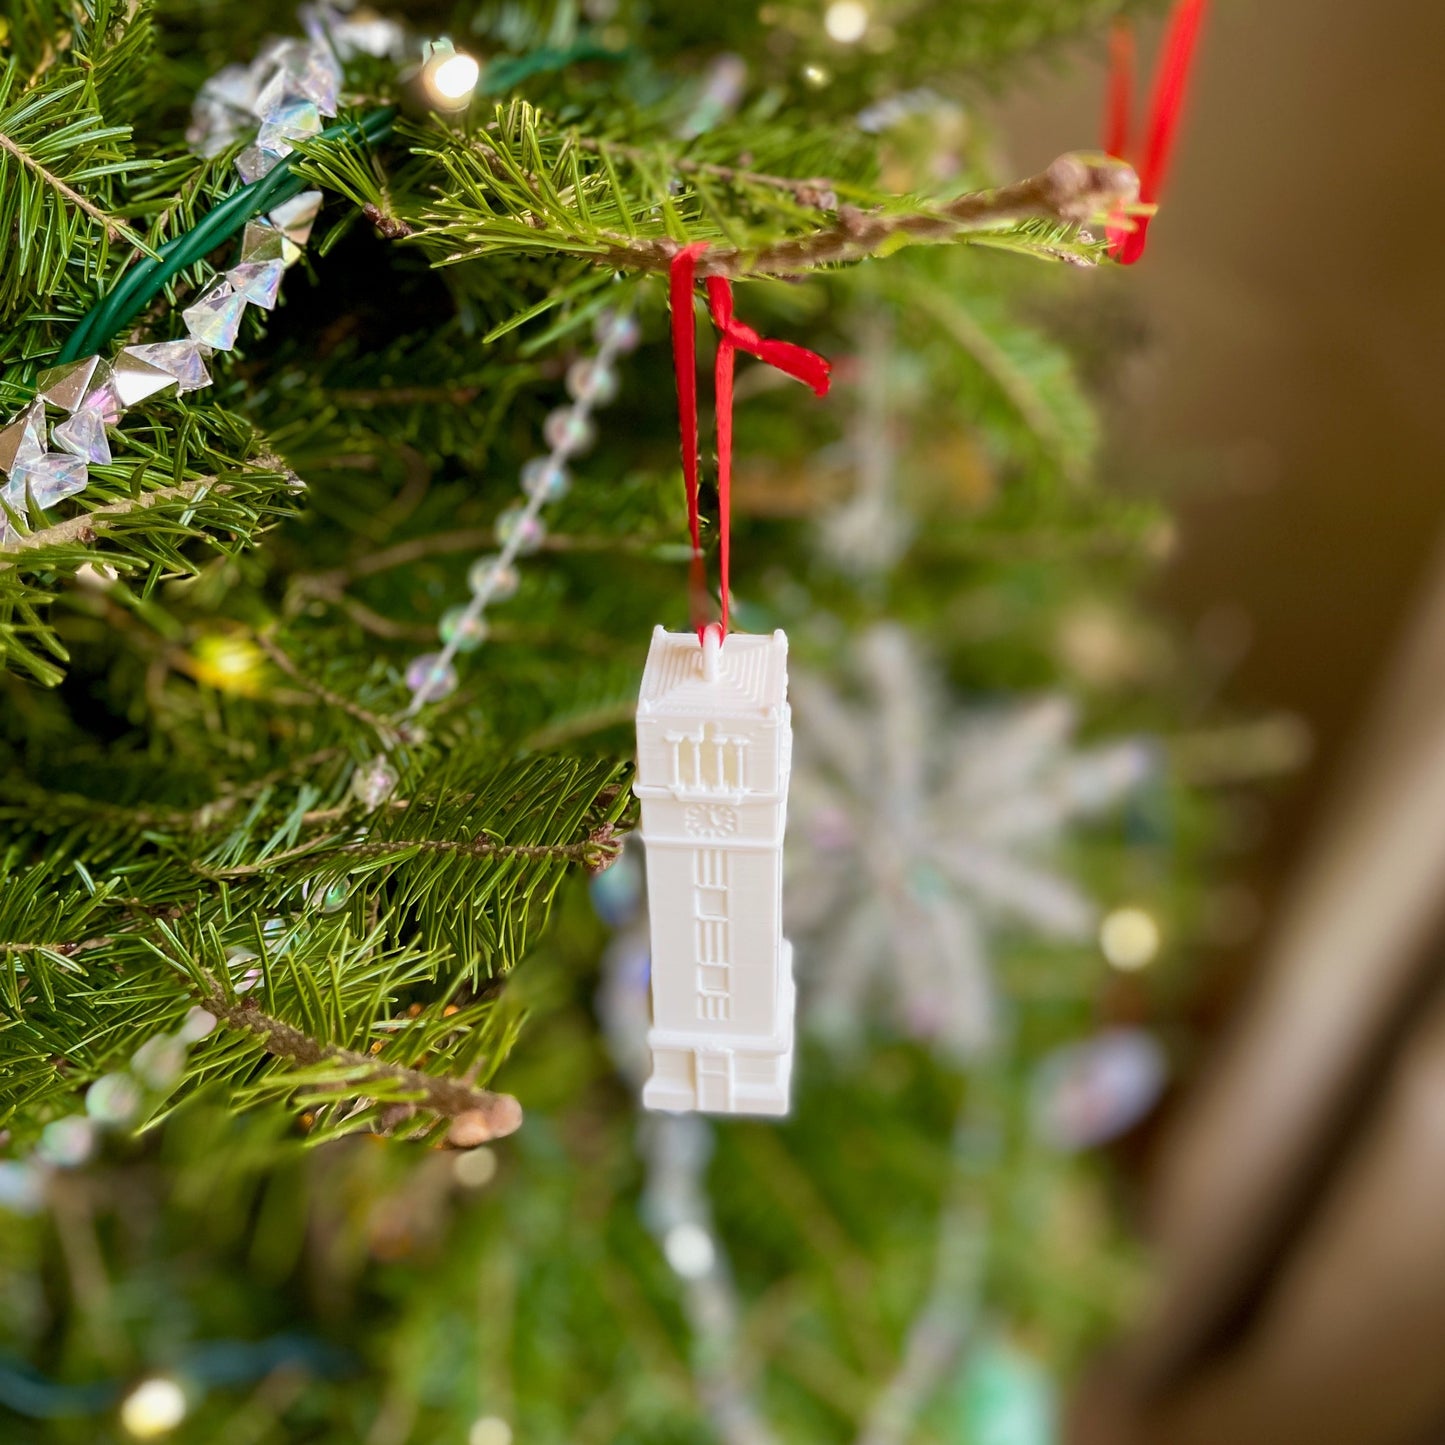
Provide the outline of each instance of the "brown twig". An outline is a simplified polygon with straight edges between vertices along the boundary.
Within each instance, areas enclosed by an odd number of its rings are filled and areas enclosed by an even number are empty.
[[[338,709],[373,729],[385,746],[389,746],[398,736],[397,726],[341,694],[337,693],[304,674],[298,666],[267,632],[257,632],[256,637],[257,643],[273,662],[305,691],[323,703]]]
[[[373,203],[368,203],[362,207],[362,214],[376,229],[381,236],[387,239],[401,239],[414,234],[414,228],[408,223],[393,212],[388,196],[386,207]]]
[[[350,843],[334,849],[328,856],[373,857],[410,851],[457,854],[474,858],[522,858],[534,860],[550,859],[583,864],[591,874],[608,869],[621,853],[621,829],[609,822],[594,828],[586,838],[570,844],[511,844],[484,837],[469,839],[396,839]],[[259,875],[278,864],[313,855],[338,840],[336,833],[316,838],[251,863],[214,868],[193,861],[191,870],[214,881]],[[327,819],[332,810],[321,810],[320,818]]]
[[[476,858],[515,857],[535,860],[550,859],[583,864],[591,874],[605,871],[620,854],[622,844],[616,825],[608,823],[593,829],[585,839],[569,844],[506,844],[482,837],[466,840],[425,839],[378,841],[348,845],[336,851],[352,856],[377,856],[405,850],[459,854]]]
[[[319,1042],[291,1024],[264,1013],[254,1002],[244,999],[229,1001],[214,980],[202,997],[204,1007],[233,1028],[248,1032],[260,1039],[268,1053],[304,1066],[339,1065],[349,1070],[350,1082],[363,1090],[368,1083],[398,1086],[417,1096],[419,1106],[451,1121],[459,1144],[464,1133],[467,1146],[514,1133],[523,1121],[522,1107],[513,1096],[476,1088],[460,1081],[432,1075],[400,1065],[386,1063],[370,1055]]]
[[[705,174],[731,185],[751,185],[788,192],[799,204],[827,211],[837,209],[837,185],[829,179],[818,177],[803,179],[781,177],[723,164],[698,161],[687,157],[677,157],[668,162],[670,168],[681,174]],[[598,154],[608,152],[620,156],[637,165],[646,166],[652,159],[644,149],[586,137],[576,137],[579,148]]]
[[[72,957],[78,954],[111,944],[115,940],[110,937],[97,937],[81,941],[60,943],[36,942],[0,941],[0,957],[10,953],[30,953],[43,952],[56,954],[65,957]]]
[[[1112,158],[1080,153],[1062,155],[1040,174],[993,190],[969,193],[933,211],[898,214],[841,207],[835,224],[755,249],[721,246],[710,249],[698,262],[699,275],[732,277],[794,275],[823,266],[860,260],[876,253],[893,241],[940,242],[974,230],[1005,222],[1038,217],[1078,224],[1136,202],[1139,180],[1131,166]],[[667,237],[648,238],[609,234],[601,260],[617,267],[648,271],[667,271],[682,243]]]
[[[213,489],[222,495],[228,488],[210,476],[146,492],[135,498],[108,504],[53,525],[10,540],[0,555],[0,568],[13,567],[16,554],[71,542],[90,543],[121,518],[170,501],[195,499],[205,491]]]

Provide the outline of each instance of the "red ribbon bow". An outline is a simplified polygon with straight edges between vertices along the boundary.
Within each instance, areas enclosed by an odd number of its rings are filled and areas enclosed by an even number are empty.
[[[1190,74],[1208,0],[1180,0],[1171,15],[1152,92],[1143,159],[1139,166],[1140,202],[1156,205],[1169,167],[1183,112]],[[1105,148],[1109,154],[1124,160],[1131,145],[1135,57],[1134,33],[1126,20],[1118,22],[1111,37],[1110,56],[1111,61],[1105,121]],[[1137,217],[1131,230],[1118,218],[1109,228],[1110,253],[1122,264],[1134,264],[1144,255],[1151,215]]]
[[[766,338],[734,317],[731,281],[716,275],[705,281],[710,314],[719,334],[715,365],[719,512],[719,559],[722,636],[726,636],[729,619],[730,522],[733,419],[733,389],[736,351],[743,351],[809,386],[819,397],[828,394],[831,366],[825,358],[796,344]],[[671,263],[669,293],[683,465],[693,555],[690,582],[693,622],[701,639],[708,625],[699,508],[699,433],[696,364],[696,327],[693,301],[698,258],[708,249],[709,242],[697,242],[680,249]]]

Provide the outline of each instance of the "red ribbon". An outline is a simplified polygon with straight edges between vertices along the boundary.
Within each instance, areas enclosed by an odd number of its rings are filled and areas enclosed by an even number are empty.
[[[1151,97],[1143,158],[1139,168],[1140,202],[1156,206],[1169,169],[1185,103],[1188,85],[1208,0],[1179,0],[1170,18]],[[1133,34],[1127,22],[1119,22],[1111,36],[1109,85],[1105,122],[1105,147],[1109,154],[1123,159],[1130,148],[1135,61]],[[1137,217],[1131,230],[1118,218],[1109,228],[1110,253],[1123,264],[1135,264],[1144,254],[1151,215]]]
[[[719,514],[719,560],[722,636],[726,636],[729,620],[730,525],[735,352],[741,350],[809,386],[819,397],[828,394],[831,366],[825,358],[796,344],[766,338],[734,317],[732,285],[727,278],[716,276],[705,278],[710,313],[719,334],[715,365],[715,399],[717,438]],[[690,575],[691,614],[700,639],[709,625],[699,514],[699,430],[696,369],[696,330],[693,304],[697,262],[710,244],[698,241],[681,249],[671,262],[669,293],[683,469],[687,499],[689,532],[693,551]]]

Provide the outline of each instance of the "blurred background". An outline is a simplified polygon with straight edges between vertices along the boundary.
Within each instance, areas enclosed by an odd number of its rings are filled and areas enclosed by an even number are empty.
[[[1437,993],[1442,942],[1439,801],[1431,792],[1440,724],[1442,447],[1436,343],[1445,295],[1420,227],[1435,210],[1440,168],[1415,142],[1445,107],[1427,60],[1445,40],[1445,16],[1430,5],[1336,6],[1237,4],[1216,7],[1200,70],[1192,127],[1158,243],[1136,273],[1150,363],[1132,367],[1114,412],[1114,456],[1121,473],[1173,471],[1179,486],[1177,545],[1156,593],[1221,669],[1222,695],[1246,709],[1282,710],[1302,722],[1311,760],[1267,797],[1250,845],[1234,868],[1248,927],[1201,959],[1188,1011],[1202,1041],[1196,1068],[1152,1142],[1143,1175],[1143,1215],[1160,1252],[1149,1321],[1077,1402],[1079,1440],[1428,1441],[1445,1432],[1445,1397],[1435,1364],[1445,1332],[1439,1192],[1445,1125]],[[1023,161],[1040,157],[1060,130],[1086,123],[1099,95],[1098,73],[1010,101],[1003,128]],[[1350,194],[1362,183],[1372,198],[1367,219]]]

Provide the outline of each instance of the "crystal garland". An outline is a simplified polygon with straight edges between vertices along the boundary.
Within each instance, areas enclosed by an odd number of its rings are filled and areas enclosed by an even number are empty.
[[[614,400],[619,386],[613,361],[636,348],[640,338],[638,323],[630,311],[601,312],[593,329],[598,351],[571,364],[565,377],[572,404],[554,409],[545,420],[542,433],[551,450],[524,463],[519,474],[528,500],[505,509],[497,519],[496,534],[502,545],[498,553],[479,556],[469,569],[470,600],[445,612],[439,623],[442,650],[415,657],[406,670],[406,683],[413,696],[404,716],[411,718],[424,706],[448,696],[458,684],[455,655],[479,648],[489,635],[485,615],[489,603],[513,597],[520,583],[516,560],[541,548],[547,530],[540,514],[546,504],[564,497],[571,484],[567,459],[589,449],[597,437],[591,411]]]
[[[118,425],[124,410],[173,388],[178,396],[212,384],[206,362],[214,352],[234,349],[246,305],[274,308],[284,270],[301,257],[321,205],[321,192],[307,190],[245,225],[239,260],[182,312],[189,338],[124,347],[110,363],[95,354],[52,367],[39,374],[36,397],[0,433],[0,502],[28,523],[31,506],[43,511],[86,489],[90,465],[106,465],[113,459],[106,429]],[[337,115],[344,60],[359,54],[402,58],[408,43],[405,30],[396,22],[366,13],[348,17],[328,4],[307,4],[298,11],[308,37],[272,40],[250,65],[231,64],[204,83],[194,104],[187,139],[197,154],[214,157],[255,128],[255,141],[238,155],[235,166],[246,184],[264,177],[294,149],[291,142],[321,133],[323,118]],[[47,405],[68,414],[50,429],[55,451],[46,444]],[[0,546],[18,534],[9,514],[0,513]]]
[[[321,205],[321,192],[307,190],[245,225],[239,260],[182,312],[189,338],[123,347],[111,362],[95,355],[49,368],[39,375],[36,397],[0,433],[0,497],[10,512],[29,521],[31,505],[42,511],[86,489],[90,465],[106,465],[113,459],[106,428],[117,426],[125,409],[172,389],[179,396],[212,384],[206,362],[214,352],[234,349],[246,305],[274,308],[283,272],[301,257]],[[320,131],[320,115],[335,115],[341,72],[339,55],[400,43],[391,34],[372,35],[370,26],[353,36],[354,22],[330,23],[333,13],[318,6],[305,9],[311,41],[274,41],[250,67],[230,66],[202,88],[189,137],[202,154],[213,154],[237,138],[236,127],[247,110],[260,127],[256,146],[270,158],[255,175],[263,175],[293,148],[289,140]],[[68,415],[50,430],[55,451],[46,444],[47,405]],[[17,536],[13,521],[0,516],[0,546]],[[251,180],[246,151],[237,160],[243,179]]]
[[[228,64],[203,84],[193,105],[187,141],[198,155],[216,156],[255,130],[254,142],[239,153],[234,166],[247,184],[267,175],[294,148],[291,142],[321,134],[323,117],[337,116],[343,62],[361,54],[403,60],[408,44],[406,33],[398,22],[368,13],[347,17],[328,4],[306,4],[297,11],[308,38],[273,39],[250,65]]]

